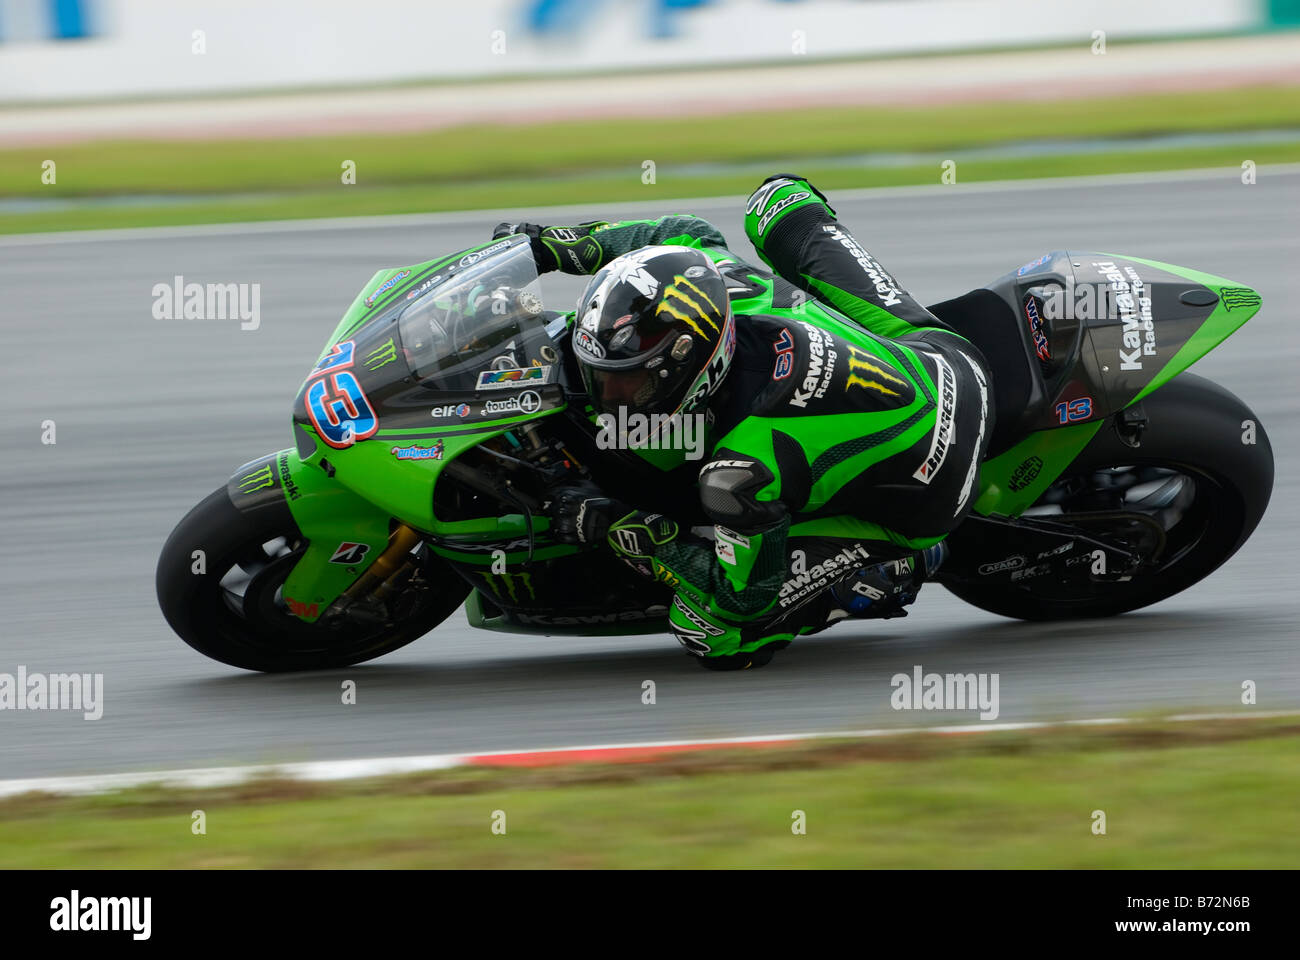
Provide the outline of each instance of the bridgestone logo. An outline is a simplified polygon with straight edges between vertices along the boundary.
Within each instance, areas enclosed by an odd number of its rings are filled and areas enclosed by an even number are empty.
[[[902,303],[902,291],[888,272],[851,236],[835,225],[824,225],[823,230],[842,245],[854,258],[863,270],[874,287],[882,306],[889,307]]]
[[[939,408],[928,454],[923,462],[912,475],[927,486],[943,466],[950,448],[953,444],[952,432],[955,419],[956,397],[955,377],[952,368],[943,357],[937,354],[927,353],[935,362],[938,375]]]
[[[970,368],[978,384],[981,405],[979,429],[970,457],[970,461],[953,516],[959,515],[973,491],[979,467],[979,455],[983,442],[989,411],[987,382],[977,363],[968,355],[961,353],[962,358]]]

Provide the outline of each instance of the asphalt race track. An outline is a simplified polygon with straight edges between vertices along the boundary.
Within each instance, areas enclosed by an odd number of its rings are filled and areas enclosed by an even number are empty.
[[[153,579],[157,551],[176,520],[240,464],[290,444],[289,407],[296,390],[343,309],[378,267],[419,261],[489,236],[495,212],[364,224],[169,230],[103,237],[0,238],[0,323],[5,334],[1,482],[0,671],[104,673],[105,711],[95,723],[61,712],[0,712],[0,778],[284,761],[503,749],[976,721],[975,713],[896,712],[890,708],[890,676],[899,671],[998,672],[1002,719],[1107,716],[1153,708],[1239,711],[1242,680],[1258,683],[1258,710],[1300,709],[1300,645],[1296,580],[1300,410],[1300,171],[1261,171],[1257,185],[1242,185],[1234,168],[1222,174],[993,189],[938,187],[832,198],[842,219],[915,294],[931,303],[975,287],[1055,247],[1128,253],[1195,267],[1255,286],[1264,296],[1262,313],[1194,369],[1242,395],[1268,427],[1277,457],[1277,485],[1264,524],[1231,563],[1189,593],[1116,620],[1040,626],[1004,620],[966,606],[932,585],[907,619],[842,626],[791,647],[765,669],[720,675],[698,669],[668,636],[553,639],[472,632],[460,617],[384,660],[328,674],[268,676],[245,673],[205,659],[173,636],[154,604]],[[193,282],[261,283],[261,327],[243,332],[237,320],[154,320],[152,287],[177,275]],[[570,212],[567,219],[654,215],[688,207],[718,224],[741,255],[753,254],[740,228],[743,199],[634,205]],[[547,288],[554,304],[571,300],[578,280],[558,277]],[[343,679],[358,681],[357,705],[339,703]],[[657,681],[657,704],[640,702],[646,679]],[[57,443],[40,443],[45,420],[57,423]]]

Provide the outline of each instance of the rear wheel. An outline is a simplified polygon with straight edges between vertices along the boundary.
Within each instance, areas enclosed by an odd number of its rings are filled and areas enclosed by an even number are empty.
[[[1269,500],[1273,479],[1273,458],[1268,438],[1252,412],[1234,395],[1205,379],[1183,374],[1142,401],[1149,422],[1137,447],[1127,445],[1114,425],[1107,423],[1067,471],[1023,514],[1073,526],[1104,541],[1121,542],[1144,559],[1129,579],[1065,583],[1043,578],[1016,585],[962,582],[946,584],[951,593],[978,607],[1007,617],[1042,620],[1110,616],[1144,607],[1179,593],[1206,577],[1234,554],[1258,525]]]
[[[471,589],[441,561],[425,553],[391,605],[396,626],[385,623],[362,624],[340,617],[306,623],[290,613],[282,597],[282,585],[307,544],[283,504],[263,503],[244,511],[235,507],[223,486],[193,508],[172,532],[161,553],[155,577],[159,604],[169,625],[185,642],[210,658],[248,670],[275,672],[334,668],[373,659],[413,641],[438,625],[462,604]],[[196,573],[195,550],[203,550],[201,572]]]

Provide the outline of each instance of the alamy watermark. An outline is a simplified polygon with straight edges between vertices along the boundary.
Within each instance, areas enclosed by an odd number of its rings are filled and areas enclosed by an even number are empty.
[[[19,665],[16,674],[0,673],[0,710],[60,710],[81,711],[85,720],[97,720],[102,717],[104,706],[103,698],[104,674],[56,673],[50,674],[28,671],[25,665]]]
[[[952,674],[924,673],[922,665],[914,666],[911,674],[897,673],[890,680],[894,690],[890,699],[893,710],[980,710],[980,720],[996,720],[1000,713],[999,694],[1000,675],[983,673]]]
[[[152,289],[153,303],[152,314],[155,319],[164,320],[186,319],[207,320],[239,319],[242,330],[257,330],[260,326],[260,283],[208,283],[186,282],[183,276],[175,275],[171,283],[156,283]]]
[[[698,460],[703,458],[706,440],[707,420],[705,414],[655,414],[629,413],[625,407],[620,407],[618,414],[602,413],[597,418],[599,432],[596,439],[597,445],[602,450],[617,449],[683,450],[687,460]]]
[[[134,941],[148,940],[151,936],[152,897],[105,897],[83,896],[79,890],[73,889],[68,897],[56,897],[50,901],[51,914],[49,925],[51,930],[57,932],[130,932]]]

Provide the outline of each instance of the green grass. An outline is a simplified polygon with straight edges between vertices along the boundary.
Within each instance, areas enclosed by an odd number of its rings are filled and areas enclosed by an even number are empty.
[[[1300,794],[1300,722],[1238,720],[952,737],[909,737],[679,756],[643,765],[495,771],[472,769],[357,783],[326,785],[274,782],[209,792],[145,789],[97,798],[16,798],[0,803],[0,868],[18,867],[840,867],[1285,868],[1300,864],[1300,832],[1294,798]],[[207,835],[192,835],[190,814],[206,811]],[[790,832],[795,809],[806,812],[807,835]],[[1092,834],[1092,812],[1106,812],[1107,835]],[[506,835],[491,833],[491,817],[499,809],[506,814]]]
[[[594,218],[608,212],[601,207],[616,202],[649,202],[725,195],[746,196],[762,177],[753,173],[676,177],[661,168],[655,185],[641,184],[638,175],[595,175],[579,180],[532,179],[385,187],[338,187],[327,190],[263,196],[214,197],[177,204],[119,207],[88,206],[35,213],[0,214],[0,233],[16,233],[411,213],[584,204]],[[1300,143],[1253,146],[1186,149],[1175,151],[1064,155],[1047,158],[961,161],[957,171],[961,182],[1170,170],[1222,166],[1226,178],[1237,179],[1244,156],[1260,164],[1300,162]],[[801,163],[796,170],[827,190],[882,186],[935,184],[940,181],[938,165],[859,169]]]
[[[933,155],[1033,140],[1074,142],[1180,134],[1300,128],[1300,91],[1288,86],[1225,91],[1052,102],[965,104],[957,107],[824,109],[713,117],[549,123],[541,125],[467,127],[433,132],[249,141],[107,142],[0,151],[0,199],[100,200],[115,197],[161,197],[163,202],[133,202],[128,205],[79,204],[70,209],[0,214],[0,232],[154,225],[644,200],[748,192],[766,171],[793,167],[832,188],[939,182],[939,160],[898,167],[846,166],[834,159],[877,153],[922,152]],[[1281,143],[1028,157],[978,157],[959,161],[958,181],[1071,175],[1220,165],[1236,169],[1244,158],[1262,163],[1300,160],[1300,142]],[[356,161],[357,184],[346,186],[339,181],[343,160]],[[41,163],[52,158],[57,164],[57,184],[40,183]],[[642,184],[642,163],[650,159],[658,166],[655,185]],[[692,170],[700,164],[718,164],[717,172]]]

